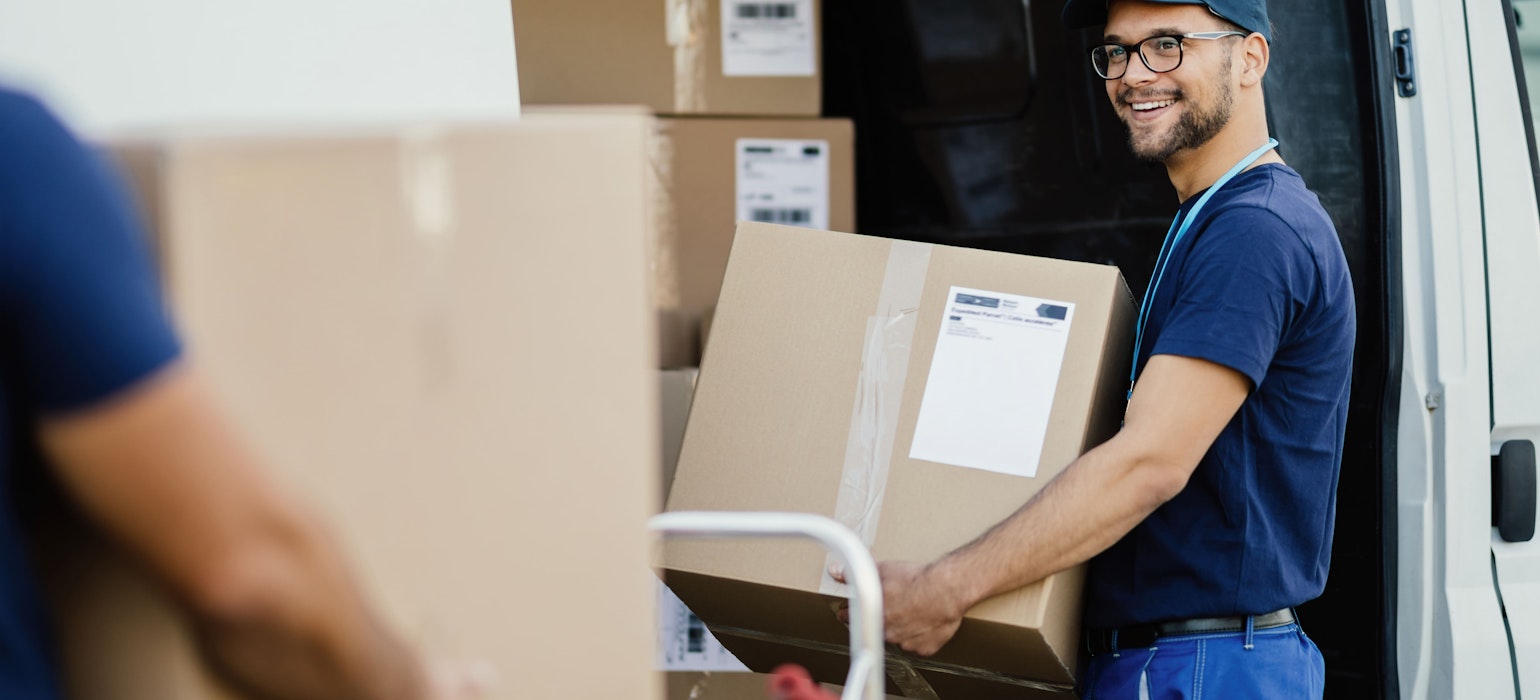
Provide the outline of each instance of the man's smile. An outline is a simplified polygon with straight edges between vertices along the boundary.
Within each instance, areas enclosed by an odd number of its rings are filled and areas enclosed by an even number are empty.
[[[1173,105],[1179,101],[1179,96],[1171,95],[1172,96],[1154,97],[1125,98],[1120,101],[1131,110],[1128,117],[1129,121],[1142,122],[1153,121],[1168,112]]]

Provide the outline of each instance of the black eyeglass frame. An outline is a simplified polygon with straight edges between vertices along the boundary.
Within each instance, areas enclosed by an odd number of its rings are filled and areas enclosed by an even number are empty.
[[[1127,53],[1136,53],[1147,69],[1154,73],[1164,73],[1173,71],[1180,67],[1185,57],[1185,46],[1183,41],[1187,39],[1215,40],[1232,36],[1247,37],[1250,33],[1232,30],[1199,32],[1172,35],[1166,34],[1150,36],[1134,44],[1104,43],[1091,47],[1088,52],[1094,72],[1105,80],[1119,80],[1125,75],[1130,61],[1124,61],[1122,71],[1115,76],[1109,76],[1097,67],[1096,52],[1111,47],[1119,47]],[[1176,39],[1178,55],[1176,64],[1169,68],[1162,70],[1155,69],[1143,52],[1143,47],[1149,42],[1158,39]]]

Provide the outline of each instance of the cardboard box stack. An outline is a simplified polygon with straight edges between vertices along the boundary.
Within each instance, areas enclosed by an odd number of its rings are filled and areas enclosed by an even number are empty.
[[[817,512],[845,523],[866,541],[877,559],[928,561],[962,545],[1019,508],[1074,457],[1115,433],[1122,415],[1135,306],[1117,268],[751,223],[738,230],[666,509]],[[672,541],[662,555],[668,585],[740,660],[761,673],[789,660],[804,664],[822,681],[841,681],[848,669],[848,632],[832,612],[845,590],[828,576],[829,555],[809,542],[769,540],[749,542]],[[1020,698],[1069,697],[1074,679],[1083,571],[1078,567],[972,608],[956,637],[931,659],[891,656],[888,692],[913,697]]]
[[[817,0],[591,0],[512,0],[522,100],[529,114],[571,111],[574,105],[641,105],[658,115],[653,152],[654,299],[660,311],[660,368],[697,366],[700,353],[702,316],[714,304],[737,220],[754,220],[846,231],[854,230],[854,138],[849,120],[820,119],[820,38]]]
[[[672,371],[691,371],[699,364],[711,311],[717,302],[736,223],[745,220],[854,231],[854,134],[848,120],[821,119],[820,0],[512,0],[522,101],[531,115],[571,113],[577,106],[642,105],[656,115],[651,148],[649,246],[652,251],[652,300],[658,313],[658,367],[665,371],[664,421],[679,414],[679,425],[665,423],[665,445],[684,428],[677,397],[684,378]],[[761,698],[762,678],[726,682],[722,669],[692,666],[688,660],[668,668],[714,674],[709,697],[723,698],[751,685]],[[671,675],[671,692],[708,693],[696,675]],[[673,454],[666,453],[661,474],[665,486],[672,477]]]
[[[489,662],[500,680],[491,698],[653,698],[662,688],[653,666],[655,580],[648,571],[646,519],[657,507],[657,387],[652,360],[653,314],[645,299],[645,193],[637,184],[646,169],[650,119],[640,114],[612,114],[448,130],[281,137],[173,136],[114,147],[132,172],[155,229],[165,285],[194,359],[249,438],[335,529],[368,591],[394,625],[432,657]],[[71,700],[205,700],[234,697],[194,656],[189,627],[162,591],[137,571],[99,552],[53,543],[50,581]]]

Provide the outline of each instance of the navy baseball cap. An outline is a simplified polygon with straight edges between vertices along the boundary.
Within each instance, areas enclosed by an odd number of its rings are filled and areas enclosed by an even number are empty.
[[[1271,27],[1267,15],[1266,0],[1145,0],[1151,3],[1205,5],[1212,13],[1239,26],[1245,30],[1258,33],[1271,42]],[[1062,12],[1062,21],[1067,28],[1079,29],[1103,25],[1107,22],[1107,9],[1111,0],[1067,0]]]

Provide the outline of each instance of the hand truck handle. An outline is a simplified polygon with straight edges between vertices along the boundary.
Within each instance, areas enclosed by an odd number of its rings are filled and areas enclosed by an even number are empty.
[[[711,538],[805,537],[819,542],[843,561],[846,579],[852,592],[850,603],[851,663],[842,700],[884,700],[884,644],[882,597],[877,568],[865,544],[844,526],[826,517],[807,513],[682,511],[658,514],[649,520],[649,529],[664,535]]]

